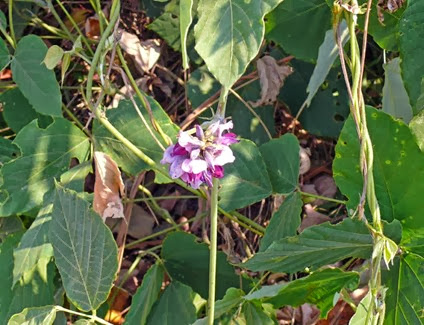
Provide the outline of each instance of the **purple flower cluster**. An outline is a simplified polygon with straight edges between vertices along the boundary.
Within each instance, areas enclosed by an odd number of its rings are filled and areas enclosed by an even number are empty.
[[[224,170],[222,166],[235,160],[233,153],[229,146],[238,142],[235,134],[227,131],[233,128],[233,123],[230,121],[226,122],[222,120],[215,120],[208,123],[204,123],[205,132],[199,124],[193,129],[189,131],[180,131],[177,143],[167,148],[161,161],[162,164],[170,164],[169,171],[170,175],[173,179],[180,178],[194,189],[198,189],[203,182],[212,187],[212,178],[222,178],[224,175]]]

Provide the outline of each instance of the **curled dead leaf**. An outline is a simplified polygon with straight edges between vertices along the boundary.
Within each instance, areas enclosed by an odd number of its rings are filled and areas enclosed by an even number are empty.
[[[157,62],[160,56],[160,41],[157,39],[151,39],[144,41],[140,41],[136,35],[129,33],[119,28],[119,33],[121,36],[119,42],[120,45],[124,51],[133,57],[136,64],[136,68],[142,73],[149,72]]]
[[[124,186],[119,169],[116,163],[113,159],[104,153],[95,151],[94,155],[95,167],[95,178],[94,195],[93,208],[104,220],[109,217],[112,218],[124,218],[124,211],[121,196],[124,196]]]
[[[292,67],[285,65],[278,65],[277,61],[273,57],[269,56],[265,56],[257,60],[257,68],[260,81],[261,89],[261,98],[256,102],[249,102],[254,107],[272,104],[274,102],[275,102],[280,91],[280,89],[283,85],[285,80],[293,71]]]
[[[310,158],[311,152],[309,148],[306,148],[300,147],[299,156],[300,154],[300,167],[299,171],[300,175],[304,175],[307,171],[308,172],[311,166],[311,163]]]

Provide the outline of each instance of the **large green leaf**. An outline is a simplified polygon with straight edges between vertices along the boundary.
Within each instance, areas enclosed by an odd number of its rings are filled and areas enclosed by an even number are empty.
[[[267,16],[266,31],[266,38],[275,42],[281,46],[284,50],[299,59],[310,61],[316,59],[318,54],[318,49],[323,41],[327,30],[331,29],[331,11],[323,0],[284,0],[278,7]]]
[[[18,314],[13,315],[9,321],[8,325],[52,325],[56,317],[56,310],[54,306],[46,306],[42,307],[26,308]]]
[[[24,309],[30,307],[39,307],[54,304],[54,295],[55,289],[54,285],[55,271],[54,263],[47,263],[46,259],[41,259],[34,270],[25,273],[21,279],[15,285],[11,294],[12,297],[5,320],[7,321],[11,316],[22,311]],[[0,324],[2,324],[3,319],[1,319]]]
[[[289,133],[277,139],[273,139],[261,146],[260,150],[265,162],[274,193],[287,194],[293,191],[298,184],[299,170],[300,165],[299,150],[300,150],[299,143],[296,137]]]
[[[61,116],[61,95],[58,82],[53,71],[48,70],[46,66],[42,63],[47,52],[47,47],[44,43],[41,38],[35,35],[29,35],[24,37],[19,41],[11,66],[13,75],[13,79],[18,85],[22,92],[37,112],[54,116]]]
[[[260,247],[260,251],[263,251],[267,248],[274,242],[287,237],[296,235],[297,229],[299,228],[301,221],[300,215],[302,210],[303,203],[298,192],[288,195],[277,211],[273,214],[269,224],[266,229],[264,236],[261,240]]]
[[[334,295],[343,288],[355,289],[359,281],[359,274],[355,272],[344,272],[339,269],[323,269],[325,270],[315,272],[308,276],[300,279],[295,280],[287,284],[276,285],[272,286],[266,286],[250,295],[245,299],[254,299],[263,298],[264,302],[273,304],[275,308],[280,308],[286,305],[296,307],[305,303],[309,303],[317,305],[321,312],[321,318],[325,318],[333,306]]]
[[[232,131],[243,138],[251,140],[259,145],[269,141],[269,137],[263,126],[257,117],[259,116],[272,136],[275,134],[275,130],[274,109],[271,105],[252,108],[258,116],[253,115],[240,100],[230,93],[228,97],[226,115],[231,116],[234,122],[234,127]],[[193,107],[197,107],[217,92],[220,88],[219,84],[207,70],[206,66],[202,66],[191,73],[188,83],[188,97],[192,103]],[[259,81],[255,81],[236,91],[246,101],[257,101],[260,96],[260,85]],[[200,120],[204,117],[211,117],[211,113],[207,111],[200,116]]]
[[[42,123],[47,125],[51,123],[51,118],[47,116],[37,113],[19,89],[20,88],[14,88],[7,91],[0,95],[0,101],[3,107],[3,116],[8,126],[17,133],[34,119],[38,118]]]
[[[372,238],[367,227],[362,221],[350,219],[346,219],[342,223],[335,225],[326,223],[308,228],[297,236],[285,238],[279,241],[275,242],[264,251],[256,254],[244,264],[245,267],[254,271],[265,271],[293,273],[305,269],[306,267],[315,268],[332,263],[348,257],[370,258],[372,251]]]
[[[74,157],[81,161],[85,160],[89,152],[90,145],[89,140],[82,131],[67,120],[59,118],[45,129],[39,129],[36,119],[22,129],[16,137],[13,143],[17,145],[22,151],[22,155],[16,159],[9,162],[3,166],[2,171],[4,182],[0,189],[7,197],[0,207],[0,216],[6,216],[16,213],[25,212],[41,204],[46,193],[54,188],[54,178],[59,176],[69,168],[70,160]]]
[[[386,295],[386,313],[385,322],[392,325],[415,324],[421,324],[424,320],[423,310],[424,302],[424,258],[414,254],[408,254],[395,259],[394,264],[389,271],[383,271],[383,282],[388,288]]]
[[[163,151],[154,139],[137,113],[131,101],[127,100],[121,100],[118,107],[114,109],[108,110],[106,114],[109,121],[130,141],[152,159],[159,164],[163,156]],[[100,150],[111,156],[124,171],[132,175],[136,175],[143,170],[151,168],[139,158],[121,142],[114,137],[106,128],[98,123],[95,123],[93,135],[99,151]],[[168,136],[174,141],[178,131],[178,127],[174,124],[156,101],[150,97],[146,96],[148,101],[153,115],[157,123]],[[166,148],[166,144],[160,135],[155,129],[151,122],[148,112],[148,108],[144,106],[137,101],[138,106],[146,121],[150,129],[160,143]]]
[[[326,137],[338,137],[345,120],[349,114],[348,96],[343,78],[340,78],[340,74],[339,69],[331,69],[326,78],[324,83],[317,92],[311,102],[310,106],[305,108],[299,119],[303,127],[313,134]],[[314,65],[296,60],[292,60],[291,63],[295,72],[287,78],[279,96],[288,106],[292,115],[295,116],[302,106],[307,95],[306,90],[314,70]]]
[[[110,229],[105,225],[100,216],[90,209],[89,203],[78,197],[75,192],[64,189],[60,185],[56,185],[56,193],[50,226],[49,237],[54,249],[54,257],[62,279],[67,296],[77,307],[84,311],[95,310],[107,299],[118,268],[117,255],[117,247]]]
[[[40,259],[48,261],[51,256],[53,256],[53,249],[48,239],[49,224],[51,219],[51,214],[53,206],[52,203],[47,203],[39,212],[36,218],[29,229],[24,234],[18,247],[14,249],[13,256],[14,254],[13,283],[14,286],[24,274],[24,273],[32,270],[36,266]]]
[[[400,39],[400,52],[402,61],[401,66],[403,79],[410,98],[411,106],[415,109],[415,105],[421,91],[421,81],[424,74],[424,60],[422,60],[424,53],[424,45],[421,41],[424,37],[424,2],[420,0],[409,0],[408,5],[401,19],[399,28],[402,36]],[[416,110],[414,110],[414,114],[417,114]]]
[[[222,186],[219,192],[219,205],[225,210],[229,211],[244,207],[259,201],[264,198],[268,197],[272,193],[272,189],[271,185],[262,156],[258,148],[253,142],[246,140],[241,140],[240,142],[231,146],[235,157],[234,163],[225,166],[225,177],[219,182]]]
[[[151,267],[146,274],[143,279],[142,285],[137,290],[135,294],[132,299],[131,309],[125,318],[125,325],[142,325],[146,324],[147,318],[150,312],[153,305],[157,299],[162,285],[164,274],[164,270],[161,264],[157,263]]]
[[[270,325],[274,325],[278,324],[275,319],[268,314],[264,309],[260,303],[255,301],[248,301],[243,304],[242,310],[240,316],[244,318],[246,324],[253,324]]]
[[[159,300],[154,306],[148,318],[147,324],[174,325],[183,325],[192,324],[196,319],[196,309],[192,302],[194,298],[194,293],[191,288],[177,281],[173,281],[165,290]]]
[[[232,86],[237,79],[241,76],[252,59],[257,55],[263,40],[265,29],[263,19],[265,15],[278,5],[282,0],[253,0],[248,2],[241,0],[220,0],[214,1],[204,0],[200,0],[198,7],[199,20],[195,27],[196,49],[205,62],[211,72],[219,82],[227,88]]]
[[[9,64],[10,60],[10,55],[6,44],[4,40],[1,37],[0,42],[0,71],[1,71]]]
[[[0,286],[1,290],[0,299],[0,324],[2,325],[8,323],[6,318],[8,311],[12,298],[12,282],[13,260],[13,250],[19,243],[22,233],[16,233],[8,236],[0,245]]]
[[[394,117],[402,119],[405,123],[409,123],[412,118],[412,108],[409,102],[409,98],[402,81],[400,66],[400,58],[396,58],[384,65],[385,75],[385,81],[383,89],[382,107],[383,111],[393,116]]]
[[[208,295],[209,261],[209,247],[205,244],[200,244],[196,243],[196,237],[192,235],[182,232],[177,232],[167,236],[163,244],[161,255],[165,262],[166,270],[173,280],[177,280],[191,287],[196,292],[200,294],[203,298],[207,299]],[[228,264],[225,253],[218,252],[217,261],[217,280],[216,293],[217,299],[222,298],[229,287],[240,287],[240,279],[235,273],[234,268]]]
[[[374,172],[376,195],[380,206],[382,218],[390,222],[395,218],[401,221],[404,231],[424,232],[424,219],[421,212],[422,200],[421,194],[424,190],[424,155],[420,150],[409,128],[402,122],[381,111],[368,107],[366,111],[368,127],[374,150]],[[362,179],[359,166],[359,144],[353,120],[349,118],[342,131],[336,147],[336,157],[333,164],[333,170],[334,178],[342,193],[349,198],[348,206],[352,209],[356,209],[362,190]]]

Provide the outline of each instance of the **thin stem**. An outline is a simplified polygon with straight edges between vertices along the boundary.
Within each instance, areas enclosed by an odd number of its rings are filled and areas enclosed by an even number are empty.
[[[223,86],[221,89],[220,97],[219,98],[218,103],[218,107],[217,112],[221,117],[225,117],[226,104],[227,102],[228,97],[229,89]]]
[[[161,231],[155,233],[134,241],[130,243],[125,246],[125,250],[133,247],[141,243],[156,237],[161,236],[169,232],[177,229],[184,225],[195,221],[204,217],[204,213],[200,215],[192,218],[186,221],[182,222],[181,223],[165,229]]]
[[[61,28],[66,34],[68,38],[73,41],[74,43],[75,39],[66,26],[58,14],[53,5],[51,0],[47,0],[47,5],[51,12],[54,17],[59,24]]]
[[[197,199],[198,197],[199,196],[191,195],[182,195],[174,196],[170,195],[172,196],[164,196],[154,197],[140,198],[129,200],[131,199],[125,199],[122,201],[127,202],[131,201],[134,202],[144,202],[148,201],[165,200],[187,199]]]
[[[238,93],[230,88],[229,90],[238,100],[242,102],[247,109],[255,116],[265,131],[269,139],[272,139],[272,136],[269,130],[261,118],[249,104],[249,103],[244,100]]]
[[[117,21],[119,17],[120,11],[120,0],[114,0],[111,11],[111,17],[110,22],[102,36],[100,40],[92,60],[92,64],[87,77],[87,87],[86,94],[87,102],[91,102],[92,96],[92,87],[94,74],[96,70],[99,61],[104,49],[105,44]]]
[[[84,318],[89,318],[92,320],[104,325],[113,325],[113,324],[108,322],[103,319],[102,319],[95,315],[95,311],[93,311],[94,313],[94,315],[89,315],[79,312],[68,309],[57,305],[58,306],[54,306],[54,307],[56,310],[79,316],[86,317]]]
[[[262,232],[262,236],[264,234],[266,229],[247,217],[236,211],[231,212],[240,220],[247,224],[248,224],[255,228],[261,232]]]
[[[16,39],[15,34],[13,22],[13,0],[9,0],[8,7],[8,14],[9,24],[9,28],[11,39],[13,43],[11,43],[13,48],[15,48],[17,43],[16,44]]]
[[[347,203],[347,201],[335,199],[333,198],[322,196],[310,193],[301,191],[302,190],[298,190],[298,194],[299,193],[304,196],[307,196],[312,198],[319,199],[323,200],[340,204],[346,205]]]
[[[209,286],[208,309],[208,325],[213,325],[214,323],[215,300],[216,280],[216,270],[217,248],[218,224],[218,202],[219,180],[213,177],[213,183],[211,197],[211,205],[210,228],[210,249],[209,272]]]
[[[11,46],[13,48],[17,47],[16,46],[13,40],[9,35],[3,25],[0,22],[0,30],[3,35],[8,42]]]

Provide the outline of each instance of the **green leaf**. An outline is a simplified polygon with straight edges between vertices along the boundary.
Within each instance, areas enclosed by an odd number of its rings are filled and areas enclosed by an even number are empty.
[[[260,247],[260,251],[264,251],[274,242],[287,237],[296,235],[296,234],[301,222],[301,218],[300,217],[302,209],[303,203],[301,199],[300,194],[296,192],[289,195],[285,199],[277,211],[273,214],[269,224],[266,229],[264,236],[261,240]]]
[[[69,189],[73,190],[77,192],[83,192],[84,190],[85,180],[87,176],[92,170],[92,161],[86,161],[72,168],[64,173],[60,177],[60,181],[62,185]]]
[[[13,280],[13,286],[18,282],[25,273],[34,269],[41,259],[48,261],[53,255],[53,249],[48,238],[49,225],[51,220],[51,215],[53,206],[50,200],[39,212],[36,218],[29,229],[23,235],[18,247],[14,249],[13,255],[14,257]]]
[[[1,37],[0,39],[0,71],[7,67],[10,61],[10,55],[7,46],[5,42]]]
[[[383,49],[387,51],[399,51],[399,43],[401,38],[401,33],[399,29],[400,21],[407,5],[406,2],[401,8],[394,12],[383,11],[384,20],[383,24],[379,21],[378,14],[376,9],[377,1],[375,0],[373,2],[373,7],[370,13],[368,29],[368,33],[372,36],[374,41]],[[358,15],[358,25],[360,28],[364,26],[365,20],[365,15]],[[362,3],[366,3],[366,1],[362,1]]]
[[[300,164],[299,151],[300,149],[298,139],[293,135],[288,133],[277,139],[273,139],[261,146],[260,150],[265,162],[274,193],[285,194],[291,193],[295,189],[298,184],[299,170]]]
[[[260,303],[256,302],[248,301],[243,305],[241,313],[245,320],[246,320],[246,324],[252,324],[271,325],[278,324],[275,319],[271,318],[269,314],[265,311]]]
[[[358,325],[369,324],[370,320],[368,318],[368,324],[367,322],[368,312],[371,306],[372,298],[372,294],[370,290],[366,295],[360,302],[355,313],[349,322],[349,325]],[[372,314],[371,312],[371,317],[376,317]]]
[[[394,325],[407,324],[421,324],[424,319],[423,311],[424,301],[424,258],[414,254],[408,254],[395,259],[394,265],[387,271],[383,271],[383,282],[388,288],[386,295],[386,312],[385,323]]]
[[[257,117],[252,114],[240,100],[230,93],[228,97],[226,113],[236,122],[232,131],[243,138],[248,139],[259,145],[269,141],[269,137],[263,126]],[[219,84],[207,70],[206,66],[202,66],[191,73],[188,83],[188,96],[194,108],[197,107],[217,92],[220,88]],[[269,105],[253,108],[254,112],[260,117],[271,134],[275,135],[274,107]],[[260,85],[259,81],[255,81],[247,85],[237,91],[240,96],[246,101],[256,101],[260,96]],[[204,117],[213,117],[209,110],[201,115],[200,120]]]
[[[320,310],[320,317],[325,318],[333,306],[334,295],[347,286],[351,291],[357,287],[359,280],[359,274],[355,272],[344,272],[339,269],[323,269],[325,270],[315,272],[308,276],[300,279],[295,280],[287,284],[280,285],[279,291],[274,295],[264,299],[264,302],[271,303],[276,308],[280,308],[287,305],[297,307],[305,303],[315,304]]]
[[[422,59],[424,51],[424,46],[421,41],[424,37],[424,2],[420,0],[409,0],[408,5],[400,21],[399,29],[401,34],[400,41],[401,67],[403,79],[410,98],[410,102],[414,110],[414,114],[418,113],[415,107],[416,103],[421,91],[421,81],[424,74],[424,62]]]
[[[196,292],[206,299],[208,298],[209,259],[209,247],[205,244],[200,244],[196,243],[196,237],[192,235],[182,232],[176,232],[167,236],[163,244],[161,255],[165,262],[165,268],[173,280],[176,280],[188,285]],[[227,261],[226,255],[222,252],[218,252],[217,261],[217,277],[219,280],[216,287],[216,296],[218,300],[225,295],[227,289],[231,287],[240,287],[240,279],[235,273],[234,269]]]
[[[8,236],[12,234],[20,231],[25,230],[25,228],[20,218],[16,216],[13,216],[5,218],[0,218],[0,243],[4,241]]]
[[[24,309],[30,307],[39,307],[54,304],[54,296],[55,288],[53,283],[55,276],[55,268],[53,263],[48,263],[49,259],[41,259],[34,270],[25,273],[19,281],[14,287],[11,295],[12,297],[6,318],[4,319],[8,320],[13,315],[20,312]]]
[[[6,163],[12,160],[17,157],[20,153],[20,151],[18,147],[14,144],[13,144],[11,140],[3,138],[0,138],[0,167]]]
[[[43,63],[46,65],[47,69],[51,70],[55,68],[62,58],[64,53],[63,49],[56,45],[52,45],[48,50],[44,58]]]
[[[125,324],[128,325],[136,324],[137,325],[142,325],[146,324],[147,318],[151,310],[154,303],[157,299],[162,285],[164,274],[164,270],[161,264],[157,263],[151,267],[146,274],[143,279],[142,285],[137,290],[137,291],[133,297],[131,306],[130,310],[125,319]]]
[[[180,14],[180,35],[182,52],[183,64],[183,69],[185,70],[189,68],[189,58],[187,52],[187,39],[189,28],[191,24],[193,19],[192,14],[193,0],[180,0],[180,6],[179,4]]]
[[[275,42],[283,48],[287,52],[293,55],[298,59],[309,61],[315,60],[318,54],[318,50],[324,39],[326,31],[331,28],[331,11],[323,0],[284,0],[278,7],[267,16],[266,31],[266,38]]]
[[[279,4],[283,0],[253,0],[248,2],[241,0],[220,0],[214,1],[204,0],[200,0],[198,7],[199,20],[195,27],[196,49],[205,62],[211,72],[222,85],[228,88],[232,86],[237,79],[241,76],[252,59],[257,55],[264,37],[264,24],[263,20],[264,16]]]
[[[214,318],[216,319],[229,312],[233,309],[237,307],[243,302],[243,298],[244,294],[243,290],[234,288],[229,288],[225,294],[225,296],[220,300],[216,301],[215,306]]]
[[[350,219],[346,219],[338,225],[333,225],[326,223],[308,228],[297,236],[285,238],[274,243],[264,251],[256,254],[243,265],[245,267],[254,271],[265,271],[292,273],[303,270],[307,267],[314,268],[333,263],[348,257],[370,258],[372,251],[372,238],[367,227],[362,221]]]
[[[24,127],[32,121],[37,118],[45,124],[51,124],[51,118],[41,114],[37,113],[19,89],[20,88],[14,88],[7,91],[0,95],[0,101],[3,106],[3,116],[8,126],[17,133]]]
[[[12,300],[12,282],[13,260],[13,250],[19,243],[22,234],[20,231],[19,233],[11,234],[0,244],[0,286],[1,290],[0,299],[0,324],[2,325],[7,323],[7,319],[8,311],[10,304]]]
[[[165,290],[159,300],[154,306],[148,318],[147,324],[176,325],[183,325],[192,324],[196,319],[196,310],[192,302],[194,297],[194,294],[191,288],[177,281],[173,281]]]
[[[37,121],[33,121],[21,130],[16,137],[13,143],[21,149],[22,155],[16,159],[11,161],[3,166],[2,171],[4,182],[1,188],[8,196],[3,205],[0,205],[0,216],[7,216],[16,213],[25,212],[41,204],[46,193],[54,189],[54,178],[59,176],[69,168],[71,158],[76,158],[80,161],[85,160],[89,152],[90,145],[89,140],[82,131],[67,120],[59,118],[45,129],[40,129],[37,124]]]
[[[319,48],[317,62],[314,69],[308,84],[306,91],[308,94],[304,104],[308,108],[311,104],[312,100],[321,86],[324,82],[328,75],[335,61],[338,57],[338,46],[337,46],[333,29],[331,29],[326,32],[325,37],[323,42]],[[344,19],[340,25],[340,33],[341,42],[343,45],[350,39],[349,34],[346,22]]]
[[[89,208],[89,203],[78,197],[75,192],[64,189],[60,185],[56,185],[56,193],[50,225],[49,237],[54,249],[54,257],[62,279],[67,296],[79,309],[86,311],[95,310],[107,299],[118,268],[116,243],[110,230],[104,223],[99,215]]]
[[[402,119],[405,123],[409,123],[412,118],[412,108],[409,102],[409,98],[402,81],[400,66],[400,58],[396,58],[383,65],[385,72],[385,80],[383,90],[382,107],[383,111],[393,116],[394,117]]]
[[[374,172],[376,195],[380,206],[382,218],[390,222],[395,218],[402,222],[403,231],[423,232],[424,224],[424,219],[421,214],[422,198],[421,194],[424,190],[424,154],[420,151],[410,130],[402,121],[396,120],[388,114],[367,106],[366,110],[368,127],[374,150]],[[362,178],[359,165],[359,144],[353,120],[349,118],[342,131],[336,147],[336,157],[333,164],[333,173],[335,181],[342,193],[349,198],[348,205],[349,209],[356,209],[362,190]]]
[[[9,321],[8,325],[52,325],[56,317],[56,310],[54,306],[44,306],[46,307],[26,308],[18,314],[13,315]]]
[[[225,177],[219,182],[222,186],[219,192],[219,204],[224,210],[229,211],[245,207],[269,196],[272,192],[272,188],[261,153],[255,144],[248,140],[241,140],[240,142],[231,146],[235,157],[234,163],[225,166]]]
[[[58,83],[53,71],[48,70],[46,66],[42,63],[47,52],[47,47],[41,39],[41,38],[35,35],[29,35],[23,37],[19,42],[16,49],[15,56],[12,62],[11,68],[12,68],[13,79],[18,85],[24,95],[37,112],[48,115],[55,116],[61,116],[61,95]]]
[[[110,123],[130,141],[152,159],[160,166],[160,161],[163,156],[163,150],[159,147],[138,115],[131,101],[127,100],[120,100],[118,108],[107,110],[106,115]],[[93,134],[96,143],[100,151],[104,152],[111,156],[118,165],[126,172],[131,175],[136,175],[142,171],[151,168],[139,158],[132,153],[123,143],[118,140],[102,125],[95,121]],[[150,97],[146,96],[155,119],[165,133],[174,141],[178,131],[178,127],[173,123],[158,103]],[[167,145],[153,126],[150,120],[147,107],[145,107],[137,101],[138,106],[146,121],[151,131],[165,148]]]
[[[299,119],[303,127],[312,133],[319,136],[337,138],[343,126],[345,120],[349,114],[349,100],[345,84],[343,78],[340,78],[340,73],[339,69],[331,69],[326,78],[326,80],[315,95],[309,107],[305,108]],[[294,69],[294,73],[287,78],[279,96],[279,98],[285,102],[293,116],[295,116],[304,103],[304,99],[307,95],[306,90],[308,86],[308,82],[311,78],[315,65],[292,59],[291,64]]]

